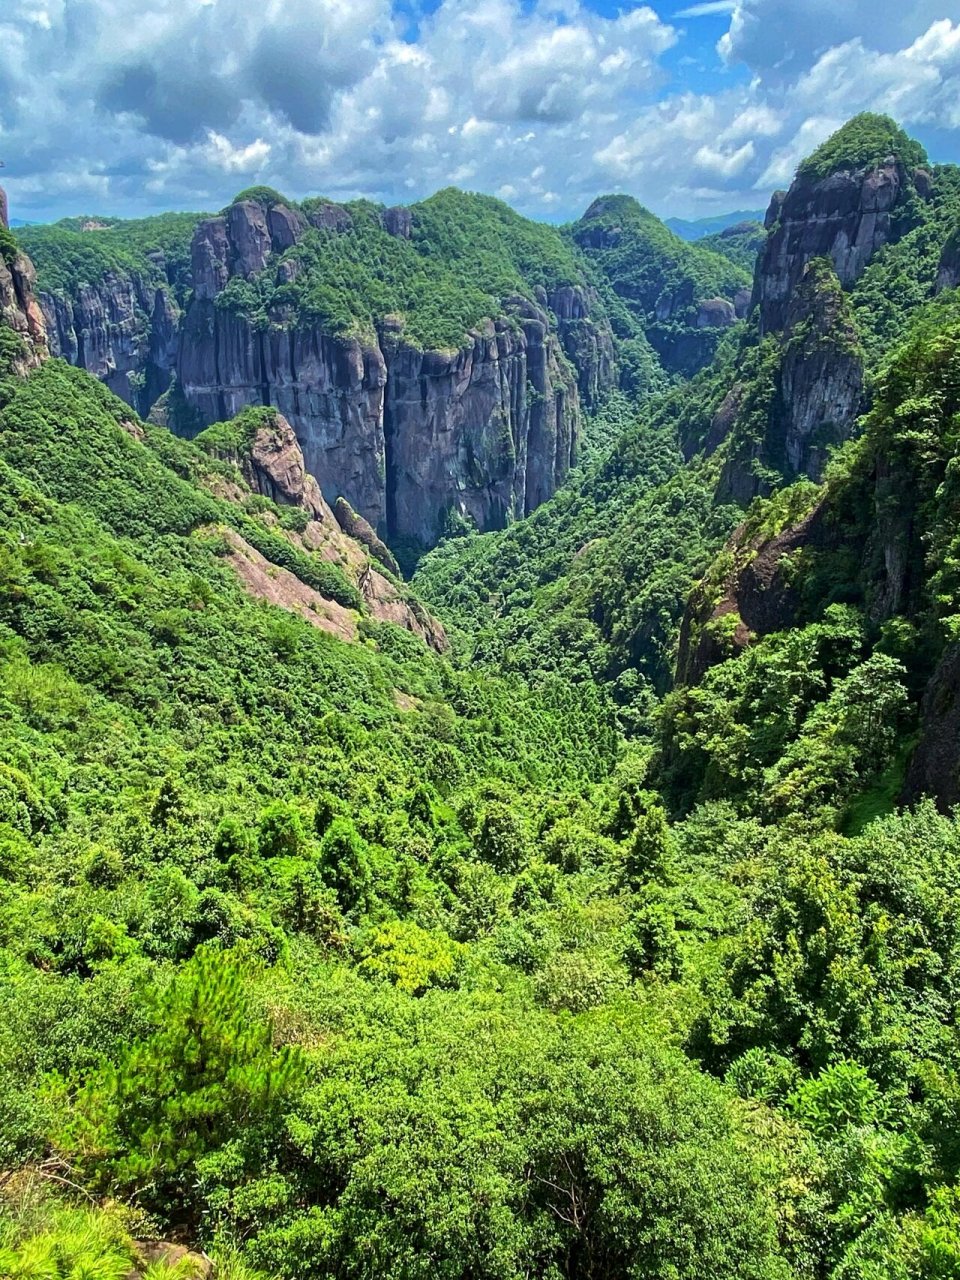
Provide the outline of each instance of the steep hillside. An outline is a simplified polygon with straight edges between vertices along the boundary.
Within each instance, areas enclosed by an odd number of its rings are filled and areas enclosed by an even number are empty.
[[[960,820],[960,553],[960,324],[957,171],[930,167],[890,120],[857,118],[802,166],[763,243],[750,318],[721,332],[710,365],[640,401],[612,394],[587,423],[595,452],[526,518],[482,535],[455,521],[406,588],[380,531],[341,495],[331,506],[282,404],[230,404],[190,440],[147,422],[85,371],[48,357],[28,259],[0,239],[0,1006],[0,1276],[29,1280],[949,1280],[960,1274]],[[197,228],[189,317],[277,343],[279,307],[290,307],[289,347],[318,291],[336,351],[381,349],[382,327],[363,330],[372,292],[405,287],[388,248],[368,279],[369,246],[396,239],[425,261],[404,211],[289,204],[261,189]],[[454,222],[429,278],[455,284],[466,307],[475,233],[459,252]],[[526,272],[525,237],[503,213],[503,277]],[[500,313],[491,342],[531,341],[532,315]],[[430,323],[411,274],[407,325]],[[556,312],[537,339],[543,351],[563,342]],[[313,244],[344,270],[314,274]],[[446,194],[428,216],[464,208]]]
[[[906,161],[917,160],[916,145],[892,123],[870,117],[852,120],[825,148],[814,169],[803,166],[789,194],[775,197],[756,276],[754,309],[746,325],[726,334],[710,367],[637,410],[611,406],[618,442],[531,520],[502,534],[444,545],[420,564],[416,580],[424,595],[468,639],[459,641],[474,657],[523,671],[556,670],[604,684],[625,727],[649,729],[653,695],[671,687],[683,599],[756,493],[769,493],[797,475],[819,480],[830,450],[856,432],[860,413],[869,406],[877,364],[906,333],[915,316],[948,283],[954,231],[960,217],[960,171],[950,166],[909,170],[889,150],[896,144]],[[859,164],[882,151],[880,168],[841,169],[819,176],[824,166]],[[887,213],[878,218],[871,204],[874,190],[886,191]],[[831,252],[841,255],[842,285]],[[861,245],[854,263],[846,246]],[[778,298],[790,296],[782,317]],[[772,212],[784,208],[785,223]]]
[[[178,214],[138,223],[71,222],[32,230],[25,238],[40,257],[40,286],[52,351],[95,374],[130,403],[187,435],[252,405],[273,405],[289,420],[329,503],[341,497],[384,536],[400,544],[431,545],[450,521],[496,528],[532,510],[553,493],[579,454],[582,404],[593,407],[617,381],[613,342],[603,308],[575,251],[555,229],[528,222],[498,201],[449,189],[411,208],[386,209],[361,200],[345,206],[314,198],[299,206],[267,188],[254,188],[213,219]],[[193,236],[185,261],[184,234]]]
[[[685,243],[630,196],[604,196],[593,202],[582,218],[568,229],[573,240],[597,270],[605,285],[604,297],[617,333],[624,338],[632,336],[631,328],[643,334],[669,372],[689,375],[711,361],[721,332],[745,314],[749,298],[750,273],[702,247]]]
[[[165,214],[141,220],[73,218],[49,225],[18,228],[17,237],[39,274],[38,295],[46,320],[51,352],[96,375],[113,392],[144,413],[169,386],[175,358],[178,321],[189,287],[190,242],[200,214]]]
[[[721,334],[744,308],[749,275],[718,255],[685,244],[630,198],[604,198],[566,233],[523,219],[496,200],[448,189],[415,206],[384,209],[362,200],[341,206],[319,198],[297,204],[264,187],[244,192],[216,219],[177,214],[130,223],[79,218],[23,232],[23,242],[38,260],[41,297],[52,351],[95,374],[131,405],[187,434],[257,403],[273,405],[289,420],[329,503],[341,496],[387,540],[414,548],[432,545],[451,524],[495,529],[535,509],[553,493],[586,447],[581,413],[595,413],[619,380],[634,396],[654,393],[666,386],[665,372],[687,374],[709,361]]]
[[[870,785],[880,788],[878,801],[932,794],[945,808],[960,800],[960,751],[955,633],[960,607],[956,569],[956,421],[960,406],[960,307],[953,293],[920,314],[909,337],[880,369],[861,438],[833,462],[825,485],[789,487],[751,512],[693,595],[683,623],[678,674],[682,685],[667,720],[666,759],[687,801],[721,789],[726,797],[748,790],[753,802],[786,812],[809,805],[812,786],[819,800],[840,807]],[[761,720],[754,682],[765,682],[775,700],[771,663],[798,689],[776,729]],[[726,717],[743,722],[743,760],[735,760],[727,748],[714,760],[704,725],[716,712],[718,695]],[[811,657],[831,645],[830,662],[820,659],[810,671]],[[844,743],[831,753],[830,738]]]
[[[699,241],[701,247],[723,255],[752,275],[754,271],[758,255],[765,245],[765,229],[762,221],[746,220],[726,227],[721,231],[703,236]]]

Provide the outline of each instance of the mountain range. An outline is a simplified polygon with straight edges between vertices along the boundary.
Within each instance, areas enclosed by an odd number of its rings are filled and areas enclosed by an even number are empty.
[[[764,210],[759,210],[743,210],[715,215],[697,219],[684,219],[676,217],[668,217],[665,221],[666,226],[682,239],[688,241],[697,241],[709,236],[717,235],[738,224],[752,222],[763,222]]]
[[[220,212],[0,229],[0,1276],[70,1278],[609,1280],[935,1280],[960,1274],[960,1042],[960,552],[960,168],[937,164],[889,117],[860,115],[805,159],[759,220],[748,213],[686,240],[628,195],[601,195],[568,227],[535,224],[494,198],[447,189],[411,207],[305,199],[251,187]]]

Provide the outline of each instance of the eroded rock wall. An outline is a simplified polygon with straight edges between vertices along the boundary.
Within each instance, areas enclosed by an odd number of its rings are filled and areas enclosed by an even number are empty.
[[[47,353],[47,335],[44,315],[35,295],[36,274],[32,263],[24,253],[8,251],[5,244],[0,253],[0,321],[15,333],[20,340],[17,351],[8,353],[14,368],[22,373],[39,363]],[[0,224],[5,231],[8,225],[6,193],[0,187]]]
[[[786,193],[776,192],[766,215],[767,240],[759,260],[755,279],[753,300],[759,309],[759,321],[762,334],[783,329],[792,297],[810,260],[829,257],[842,285],[847,288],[857,280],[876,252],[895,235],[894,215],[907,190],[908,178],[902,166],[892,159],[879,167],[866,170],[836,172],[818,181],[800,176]]]
[[[144,412],[168,388],[176,359],[179,310],[168,288],[153,285],[140,275],[108,274],[94,285],[80,285],[71,297],[45,292],[40,295],[52,354],[88,371],[138,411]]]
[[[616,379],[610,331],[590,320],[591,291],[574,285],[532,299],[504,298],[502,316],[485,323],[455,350],[422,350],[404,341],[401,328],[385,320],[369,340],[329,336],[319,325],[274,324],[257,327],[220,297],[231,279],[254,277],[274,255],[294,244],[304,225],[302,216],[288,209],[265,209],[255,202],[241,202],[197,227],[192,253],[193,299],[181,326],[177,368],[178,387],[198,426],[230,417],[251,403],[275,406],[293,426],[307,463],[330,503],[340,497],[384,536],[432,544],[452,514],[489,530],[525,514],[550,497],[575,461],[582,402],[593,406]],[[409,225],[394,209],[385,212],[391,234],[409,235]]]

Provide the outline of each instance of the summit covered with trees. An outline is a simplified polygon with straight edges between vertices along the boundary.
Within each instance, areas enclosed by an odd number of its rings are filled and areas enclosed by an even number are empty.
[[[403,216],[365,204],[289,206],[269,188],[242,192],[240,204],[303,218],[301,239],[222,291],[270,341],[290,332],[275,293],[292,273],[284,308],[326,298],[316,321],[326,339],[401,307],[424,352],[452,343],[518,293],[532,306],[575,273],[610,329],[610,384],[585,395],[582,456],[534,511],[483,533],[451,515],[432,550],[399,542],[309,475],[309,441],[275,404],[248,406],[186,438],[49,350],[24,248],[37,259],[39,287],[60,294],[132,272],[189,308],[191,224],[165,219],[162,267],[145,224],[30,228],[2,241],[0,354],[0,1275],[14,1279],[283,1280],[941,1280],[960,1275],[960,827],[960,606],[955,511],[960,389],[960,179],[885,118],[857,117],[814,154],[758,227],[734,228],[735,251],[682,244],[632,199],[603,197],[572,228],[537,228],[495,201],[444,191]],[[700,308],[727,317],[694,346]]]

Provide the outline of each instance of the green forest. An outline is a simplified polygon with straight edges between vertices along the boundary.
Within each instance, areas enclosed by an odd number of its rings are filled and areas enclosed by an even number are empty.
[[[949,277],[960,230],[960,169],[937,165],[887,117],[859,116],[804,162],[779,216],[686,246],[632,198],[604,197],[569,228],[533,225],[494,199],[445,190],[414,208],[411,239],[388,236],[373,203],[349,203],[347,230],[310,226],[296,249],[302,273],[282,285],[284,254],[250,281],[235,276],[217,302],[273,325],[277,306],[345,334],[397,309],[423,345],[453,343],[511,294],[576,282],[595,290],[615,337],[621,378],[585,421],[583,458],[562,486],[529,516],[488,534],[453,526],[404,583],[365,542],[310,542],[319,517],[254,487],[256,452],[276,413],[251,409],[188,440],[139,417],[84,370],[27,350],[23,327],[0,326],[0,1277],[17,1280],[953,1280],[960,1275],[960,826],[960,365],[960,294]],[[842,281],[827,248],[798,266],[794,311],[781,328],[763,325],[764,253],[818,182],[884,168],[898,186],[884,238],[856,278]],[[65,291],[109,271],[149,272],[187,299],[193,214],[84,230],[85,219],[17,231],[6,262],[34,258],[40,288]],[[814,453],[798,453],[799,408],[830,382],[850,392],[850,425],[820,417]],[[695,303],[751,286],[753,307],[692,352]],[[345,638],[240,576],[239,556],[344,621]],[[413,619],[443,624],[447,648],[376,612],[371,566]],[[237,199],[282,200],[260,188]]]

